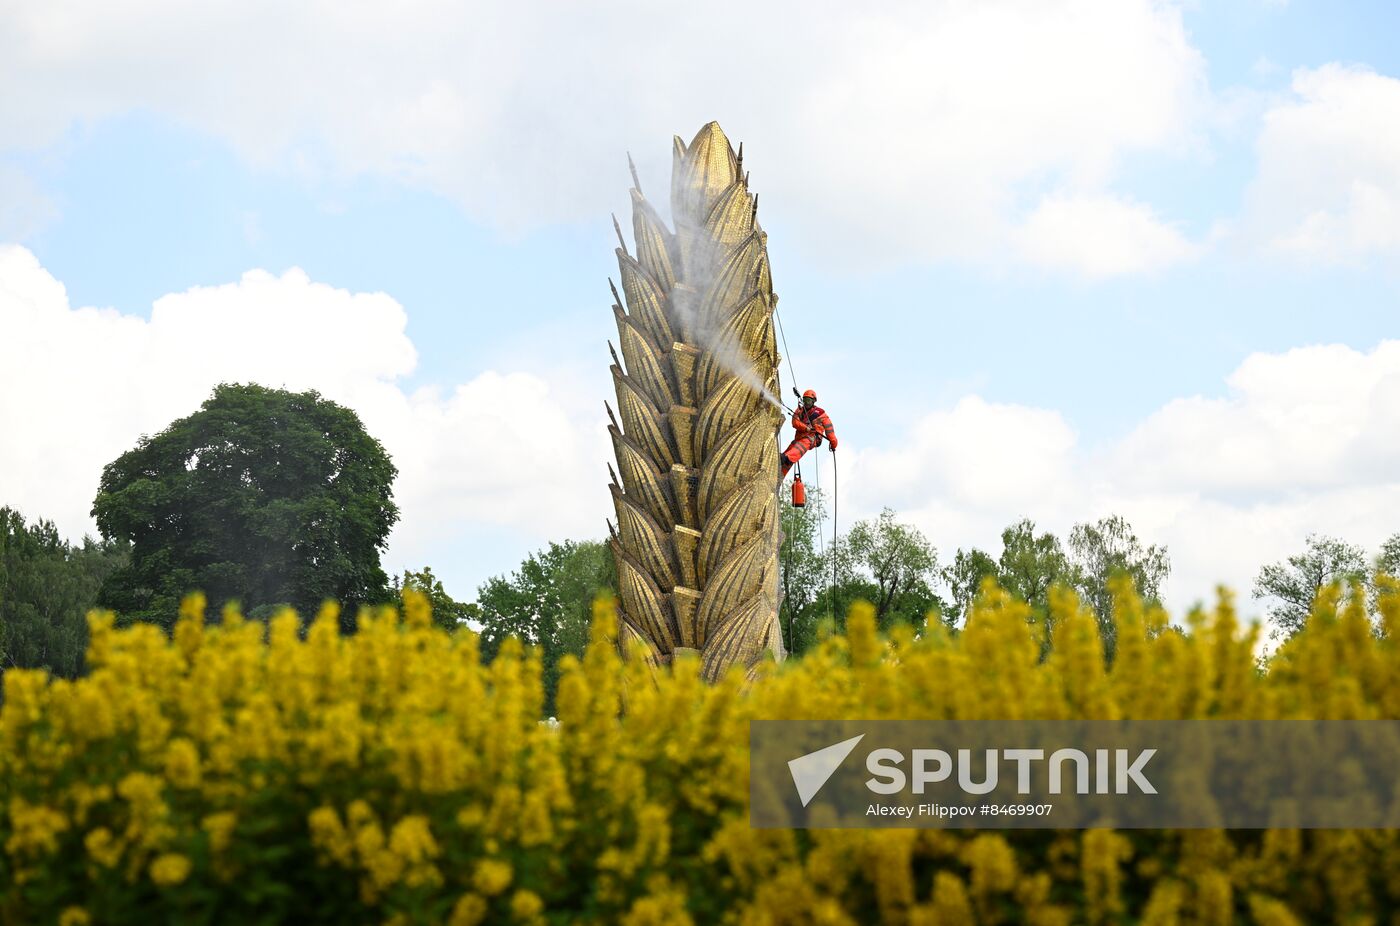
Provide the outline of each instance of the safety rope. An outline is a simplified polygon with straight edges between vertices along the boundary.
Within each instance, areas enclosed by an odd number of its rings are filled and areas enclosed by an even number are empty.
[[[792,361],[780,315],[775,304],[774,309],[774,315],[777,322],[783,345],[783,355],[788,361],[791,369]],[[786,647],[789,654],[793,651],[794,629],[791,618],[788,623]],[[785,412],[789,409],[782,400],[781,372],[779,367],[778,376],[778,387],[777,396],[779,404]],[[785,567],[791,569],[791,538],[784,537],[784,545],[788,550]],[[782,512],[782,504],[781,493],[783,489],[783,481],[781,477],[778,481],[778,511]],[[800,464],[795,464],[796,478],[801,479],[801,471]],[[794,371],[794,383],[796,378]]]
[[[792,651],[793,636],[791,626],[785,629],[782,626],[780,601],[779,611],[780,632],[783,636],[784,647],[789,655]],[[776,482],[775,493],[775,510],[779,512],[779,526],[781,531],[782,494],[783,486],[783,479],[781,475]],[[780,558],[782,562],[790,563],[790,539],[784,534],[783,541],[780,550]],[[781,369],[779,366],[775,372],[777,392],[778,397],[782,395],[782,382]],[[786,412],[786,407],[779,398],[779,404]],[[781,434],[781,426],[778,433]],[[800,478],[800,468],[798,472]]]
[[[833,606],[832,602],[833,592],[832,585],[827,588],[827,615],[830,621],[833,617]],[[820,555],[824,558],[826,555],[825,551],[824,538],[819,520],[817,528]],[[820,487],[820,454],[814,451],[813,465],[816,471],[816,482]],[[832,562],[834,567],[835,557],[835,538],[833,538]]]
[[[837,486],[835,482],[836,466],[835,455],[833,452],[833,541],[831,559],[831,580],[826,591],[827,605],[827,616],[830,621],[834,618],[834,590],[836,582],[837,520],[836,516],[838,501],[837,496]],[[793,368],[791,352],[787,342],[780,312],[775,304],[774,315],[783,346],[784,356],[789,360],[789,367]],[[813,458],[815,480],[812,487],[819,498],[821,489],[819,455]],[[819,518],[817,529],[820,556],[826,558],[824,536]],[[794,465],[797,479],[801,478],[800,463]],[[786,411],[790,411],[779,398],[779,403]],[[779,373],[779,396],[781,397],[781,379]],[[778,488],[781,492],[782,483],[780,479]],[[797,380],[794,367],[794,383]],[[790,555],[787,562],[790,569]]]
[[[839,472],[835,452],[832,452],[833,488],[833,546],[831,558],[831,581],[828,592],[828,615],[831,619],[831,610],[834,606],[833,600],[837,574],[838,542],[837,532],[839,509]]]

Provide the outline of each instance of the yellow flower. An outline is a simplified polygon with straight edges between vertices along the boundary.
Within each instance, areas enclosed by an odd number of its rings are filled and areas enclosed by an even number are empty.
[[[338,815],[334,808],[323,805],[310,813],[308,821],[313,845],[324,853],[336,863],[344,867],[350,867],[354,861],[354,842],[350,835],[342,824]]]
[[[449,926],[477,926],[484,921],[488,912],[488,903],[485,899],[478,895],[468,893],[461,896],[454,906],[448,921]]]
[[[150,872],[152,880],[159,886],[165,887],[180,884],[188,877],[192,867],[190,860],[184,855],[173,853],[166,853],[159,856],[151,863]]]
[[[1110,829],[1093,829],[1085,832],[1082,841],[1083,845],[1082,868],[1089,918],[1092,923],[1106,920],[1121,912],[1124,907],[1119,893],[1122,877],[1121,864],[1132,856],[1132,847],[1126,838]]]
[[[202,645],[204,634],[204,616],[207,602],[203,593],[195,592],[185,596],[180,605],[180,615],[174,631],[174,638],[176,645],[187,660],[191,660]]]
[[[530,921],[537,917],[544,909],[543,901],[534,892],[521,889],[512,896],[510,907],[512,916],[519,921]]]
[[[409,908],[442,911],[457,926],[509,920],[542,922],[546,900],[523,886],[575,875],[589,883],[588,912],[600,922],[687,924],[688,902],[729,922],[854,924],[875,919],[922,924],[1020,920],[1036,926],[1138,919],[1151,924],[1233,922],[1241,913],[1261,922],[1383,921],[1396,895],[1371,875],[1400,861],[1400,842],[1384,832],[1277,830],[1244,838],[1227,830],[1157,834],[922,831],[752,830],[747,824],[750,720],[781,718],[1244,718],[1400,718],[1400,593],[1380,600],[1387,634],[1372,633],[1364,595],[1321,594],[1314,619],[1261,669],[1253,661],[1257,630],[1243,628],[1228,597],[1175,627],[1116,585],[1117,656],[1106,666],[1098,623],[1069,592],[1054,593],[1048,619],[991,585],[982,590],[961,632],[880,633],[868,607],[853,611],[847,636],[831,635],[799,660],[707,684],[693,659],[657,670],[619,655],[615,603],[597,602],[595,632],[583,656],[560,662],[556,724],[540,723],[544,689],[540,651],[509,640],[485,667],[474,633],[443,634],[412,601],[405,621],[384,608],[365,612],[358,633],[344,637],[329,606],[305,635],[285,611],[268,626],[228,613],[224,624],[203,625],[190,599],[172,640],[151,625],[116,630],[109,615],[93,615],[90,673],[77,681],[51,681],[43,672],[8,672],[0,719],[0,888],[15,922],[87,922],[85,909],[27,905],[112,869],[130,880],[236,890],[233,844],[256,799],[258,817],[309,798],[302,823],[318,859],[356,882],[369,919],[411,921]],[[703,898],[688,898],[665,874],[698,863],[716,872]]]
[[[224,852],[229,846],[233,832],[237,824],[237,813],[226,811],[205,816],[201,824],[209,839],[210,851],[217,855]]]
[[[511,865],[507,862],[495,859],[484,859],[478,862],[472,880],[473,885],[477,891],[488,897],[498,895],[508,888],[512,880],[513,874]]]
[[[123,844],[115,839],[111,831],[104,827],[98,827],[87,834],[84,840],[84,845],[88,853],[97,864],[109,868],[114,867],[120,860],[123,850]]]
[[[963,883],[956,875],[945,871],[940,871],[935,874],[930,923],[971,924],[975,922],[970,899]]]
[[[647,893],[632,904],[623,921],[623,926],[693,926],[693,921],[686,908],[685,892],[672,886],[664,876],[657,876],[648,880]]]
[[[974,894],[981,896],[989,893],[1010,891],[1016,885],[1017,871],[1014,853],[1002,835],[985,833],[977,836],[968,844],[964,854],[965,859],[972,872],[971,880]]]
[[[1268,926],[1301,926],[1302,921],[1292,913],[1284,902],[1257,894],[1250,894],[1249,899],[1250,909],[1254,922]]]
[[[143,772],[134,772],[124,777],[117,786],[117,794],[129,804],[129,819],[125,834],[126,840],[148,848],[159,847],[170,834],[170,828],[167,824],[168,808],[163,799],[163,786],[160,779]]]
[[[17,797],[11,800],[9,809],[10,823],[13,830],[5,845],[6,850],[12,857],[29,856],[45,856],[58,850],[58,836],[69,828],[69,820],[60,812],[44,805],[31,805]]]
[[[177,788],[193,789],[198,787],[202,778],[200,759],[197,747],[189,739],[179,738],[171,741],[167,746],[165,769],[167,780]]]
[[[431,606],[428,597],[416,588],[405,587],[402,593],[405,623],[411,628],[422,629],[431,626]]]
[[[60,914],[58,921],[58,926],[88,926],[91,922],[91,918],[87,911],[83,908],[78,906],[71,906],[65,908]]]
[[[441,879],[440,874],[430,860],[437,858],[441,852],[432,835],[427,818],[420,815],[412,815],[402,819],[395,824],[389,835],[389,851],[395,855],[406,869],[404,880],[409,887],[438,883]]]
[[[77,782],[68,789],[68,799],[71,806],[74,823],[80,827],[84,824],[91,809],[98,804],[111,800],[114,790],[108,785],[90,785],[84,782]]]

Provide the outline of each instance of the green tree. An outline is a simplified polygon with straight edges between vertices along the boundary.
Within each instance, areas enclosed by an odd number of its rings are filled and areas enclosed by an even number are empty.
[[[1121,516],[1113,515],[1092,523],[1081,523],[1073,527],[1069,540],[1074,581],[1083,600],[1095,611],[1107,656],[1112,657],[1116,646],[1116,630],[1112,620],[1112,597],[1108,581],[1118,574],[1127,574],[1145,603],[1151,605],[1160,603],[1161,585],[1171,570],[1167,549],[1159,545],[1144,546],[1134,533],[1130,524]]]
[[[366,432],[356,413],[310,392],[296,393],[254,385],[222,384],[196,413],[176,421],[155,437],[147,437],[104,468],[93,511],[104,537],[131,540],[131,562],[107,578],[99,600],[126,620],[148,620],[170,627],[183,594],[199,588],[215,603],[235,599],[256,616],[286,603],[309,615],[327,598],[343,602],[343,626],[351,628],[355,605],[388,600],[387,578],[380,566],[380,554],[398,514],[390,488],[397,471],[381,444]]]
[[[1392,579],[1400,579],[1400,533],[1392,535],[1384,541],[1374,561],[1375,580],[1384,575]],[[1379,615],[1380,600],[1383,595],[1396,593],[1392,590],[1388,591],[1380,582],[1373,581],[1369,596],[1372,615]]]
[[[433,624],[449,631],[480,622],[480,608],[476,603],[457,602],[446,592],[442,582],[432,572],[430,566],[418,571],[405,570],[402,576],[391,579],[391,590],[395,597],[400,597],[405,589],[413,589],[426,595],[431,605]]]
[[[818,488],[812,487],[807,490],[806,507],[794,508],[787,493],[781,493],[780,513],[783,539],[780,549],[780,590],[782,597],[779,614],[785,645],[791,653],[798,654],[807,650],[816,640],[816,626],[820,616],[815,606],[826,591],[831,581],[831,553],[824,548],[820,534],[824,521],[824,500]]]
[[[1029,519],[1023,519],[1006,528],[1002,533],[1003,549],[998,563],[1000,580],[1003,586],[1031,606],[1034,612],[1043,613],[1048,607],[1048,591],[1056,585],[1074,586],[1075,580],[1074,571],[1058,538],[1050,532],[1036,533],[1036,524]]]
[[[1036,525],[1029,519],[1023,519],[1005,528],[1002,534],[1003,549],[999,561],[999,580],[1004,587],[1029,605],[1032,613],[1032,621],[1038,628],[1043,656],[1049,653],[1053,630],[1049,606],[1049,590],[1056,586],[1074,587],[1079,584],[1076,572],[1057,537],[1049,532],[1036,533]]]
[[[932,589],[938,577],[936,549],[916,527],[899,522],[891,509],[885,508],[877,518],[858,521],[838,544],[837,555],[838,588],[832,591],[839,602],[843,591],[855,590],[875,604],[879,626],[883,629],[903,621],[920,628],[931,610],[946,615],[947,607]]]
[[[956,553],[953,563],[942,570],[942,577],[950,590],[951,603],[949,619],[963,621],[985,578],[991,577],[1001,581],[999,565],[989,554],[975,547],[969,550],[959,549]]]
[[[615,561],[604,543],[594,541],[564,541],[529,556],[512,576],[491,578],[479,589],[478,600],[482,656],[487,659],[493,658],[505,638],[513,636],[541,648],[547,713],[553,714],[559,678],[559,662],[565,654],[582,655],[588,639],[592,603],[598,594],[611,594],[616,585]]]
[[[1375,568],[1376,572],[1395,578],[1400,578],[1400,532],[1391,536],[1384,541],[1375,560]]]
[[[86,536],[80,546],[62,541],[53,522],[40,520],[28,525],[17,510],[0,506],[0,673],[9,668],[44,668],[57,677],[76,678],[83,670],[87,640],[86,613],[96,605],[97,593],[104,579],[127,561],[127,544],[114,541],[97,542]]]
[[[1367,561],[1363,549],[1332,537],[1309,534],[1305,540],[1305,550],[1285,560],[1262,567],[1254,582],[1253,597],[1272,601],[1266,612],[1275,625],[1274,636],[1290,637],[1303,627],[1318,591],[1334,583],[1348,584],[1367,581]],[[1387,541],[1380,558],[1382,568],[1392,541]]]

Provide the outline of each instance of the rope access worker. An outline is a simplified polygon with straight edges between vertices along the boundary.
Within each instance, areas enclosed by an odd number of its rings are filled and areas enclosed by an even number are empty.
[[[823,409],[815,404],[817,396],[814,390],[808,389],[803,393],[801,405],[793,412],[792,425],[796,432],[794,439],[781,456],[781,469],[783,477],[806,452],[821,445],[824,438],[829,444],[831,453],[836,451],[838,442],[831,419]]]

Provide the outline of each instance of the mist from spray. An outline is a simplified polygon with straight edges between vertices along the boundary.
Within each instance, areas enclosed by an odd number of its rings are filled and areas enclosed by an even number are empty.
[[[696,216],[673,208],[671,215],[674,239],[679,245],[672,257],[679,279],[669,295],[672,320],[686,339],[701,349],[711,360],[751,389],[765,402],[780,412],[790,411],[743,350],[738,338],[724,329],[725,320],[708,317],[701,309],[703,297],[716,283],[723,265],[724,249],[712,238]],[[622,252],[628,253],[627,243],[615,215],[613,221]],[[643,189],[629,154],[628,163],[637,194]],[[757,197],[753,197],[752,232],[761,233],[757,218]],[[738,167],[742,173],[742,145],[738,157]],[[770,305],[768,325],[772,326],[772,309]]]
[[[709,237],[707,230],[688,215],[673,216],[677,239],[688,239],[690,246],[681,248],[686,257],[683,269],[685,289],[678,288],[672,293],[671,306],[678,320],[694,342],[725,370],[749,387],[766,402],[780,411],[785,411],[786,407],[754,365],[754,361],[745,355],[739,342],[724,330],[724,320],[707,316],[701,309],[703,295],[709,292],[717,282],[726,255],[721,247]],[[760,230],[755,217],[753,229],[756,234]]]

